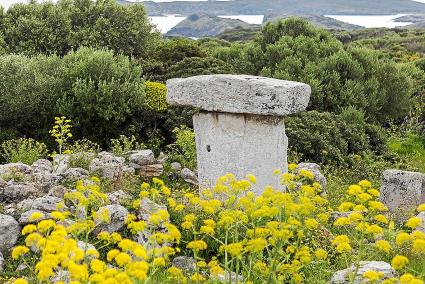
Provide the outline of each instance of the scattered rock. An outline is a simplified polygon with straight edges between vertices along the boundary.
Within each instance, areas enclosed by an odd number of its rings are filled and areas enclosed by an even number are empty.
[[[136,151],[131,151],[129,154],[129,161],[132,163],[139,165],[139,166],[150,165],[155,163],[155,158],[154,153],[150,150],[140,150]]]
[[[3,272],[4,268],[3,266],[4,264],[4,258],[1,252],[0,253],[0,273]]]
[[[7,163],[9,164],[0,165],[0,175],[9,174],[16,174],[18,173],[26,175],[27,174],[31,174],[32,172],[32,167],[23,163],[19,162],[17,163]]]
[[[20,233],[20,227],[17,221],[12,217],[8,215],[6,215],[0,214],[0,252],[5,253],[16,244],[18,237]]]
[[[182,168],[181,164],[177,162],[172,162],[170,166],[171,166],[171,170],[173,171],[177,171],[176,172],[181,170]]]
[[[147,165],[141,166],[139,172],[140,176],[149,178],[153,177],[157,177],[161,175],[163,172],[163,165],[161,164],[155,164],[151,165]]]
[[[0,176],[0,189],[1,189],[7,186],[8,185],[6,181],[4,181]]]
[[[31,179],[37,187],[41,189],[42,192],[48,192],[52,186],[54,186],[58,184],[62,179],[60,175],[48,172],[35,172],[31,175]]]
[[[302,169],[307,170],[313,173],[315,177],[315,180],[321,185],[323,190],[326,190],[327,182],[326,177],[321,173],[321,169],[320,165],[313,163],[300,163],[299,165],[298,163],[297,171],[301,170]]]
[[[60,185],[52,187],[49,191],[47,195],[57,197],[63,199],[65,194],[70,191],[69,190],[69,189],[63,186]]]
[[[59,269],[59,271],[50,279],[51,283],[56,283],[62,281],[64,283],[69,283],[71,279],[70,278],[70,274],[68,270]]]
[[[31,209],[36,210],[38,210],[46,212],[52,212],[58,210],[57,205],[62,202],[64,201],[60,198],[53,196],[47,195],[42,197],[41,197],[34,200],[32,204]],[[64,209],[65,210],[67,210],[66,205]]]
[[[417,207],[420,203],[425,203],[425,174],[417,172],[412,172],[396,170],[386,170],[383,175],[383,180],[381,188],[381,194],[380,199],[388,208],[391,214],[400,222],[404,222]]]
[[[20,225],[24,225],[37,222],[43,220],[50,219],[49,214],[39,210],[30,210],[21,214],[21,215],[18,221]],[[43,214],[43,217],[42,217],[36,221],[30,221],[30,217],[33,213],[37,213],[36,212]]]
[[[331,284],[346,284],[350,283],[359,284],[364,282],[362,276],[365,272],[373,270],[374,271],[383,273],[383,279],[391,278],[395,275],[395,271],[392,269],[391,265],[383,261],[360,261],[359,267],[355,276],[351,274],[355,273],[356,269],[355,264],[346,269],[335,272],[331,279]],[[350,275],[354,276],[354,282],[350,282]]]
[[[167,155],[162,152],[161,151],[157,159],[158,164],[159,163],[164,164],[167,159]]]
[[[46,159],[39,159],[32,164],[33,172],[36,173],[52,173],[53,167],[52,162]]]
[[[77,247],[82,250],[85,251],[93,249],[96,250],[95,246],[90,243],[86,242],[80,240],[80,241],[77,242]]]
[[[98,157],[92,160],[89,167],[90,172],[96,172],[98,171],[101,176],[105,178],[112,179],[116,178],[120,176],[125,173],[129,173],[134,174],[134,168],[129,167],[125,164],[125,160],[123,157],[119,157],[107,152],[102,152],[98,154]]]
[[[190,275],[194,273],[196,269],[196,262],[194,258],[192,257],[182,256],[178,256],[173,259],[172,264],[173,266],[178,268],[186,275]]]
[[[227,270],[222,273],[221,273],[216,276],[211,276],[211,277],[213,280],[217,280],[222,283],[229,283],[233,284],[240,283],[244,283],[244,279],[243,276],[239,275],[232,271],[232,272],[229,273]]]
[[[32,184],[18,183],[12,183],[7,186],[1,190],[0,191],[0,202],[9,203],[16,203],[28,198],[37,196],[39,192],[37,188]]]
[[[420,226],[416,228],[418,230],[423,232],[424,234],[425,232],[425,211],[421,212],[416,216],[416,217],[420,218],[422,221]]]
[[[25,263],[21,263],[16,269],[15,272],[20,272],[28,268],[28,267]]]
[[[112,204],[114,205],[109,205],[102,207],[101,206],[97,212],[99,214],[101,214],[104,210],[108,210],[109,215],[110,219],[110,223],[104,223],[100,221],[102,220],[95,220],[96,225],[95,234],[97,234],[102,231],[108,231],[109,233],[116,232],[120,230],[124,227],[125,221],[126,216],[129,214],[128,210],[124,207],[120,205],[116,204]]]
[[[167,207],[165,206],[160,205],[154,202],[150,199],[146,197],[147,198],[143,198],[140,203],[140,208],[137,215],[140,220],[148,221],[148,220],[151,215],[159,210],[166,210],[167,212]]]
[[[53,173],[59,174],[63,174],[69,168],[69,164],[70,156],[68,155],[63,154],[61,155],[56,155],[53,159]]]
[[[109,200],[111,204],[120,204],[122,201],[131,199],[131,196],[123,191],[121,190],[120,190],[110,193],[107,195]]]
[[[89,176],[89,172],[86,170],[82,168],[68,168],[62,175],[63,177],[67,179],[77,181],[75,180],[80,180],[85,179]]]
[[[195,173],[191,171],[191,170],[187,168],[183,168],[180,173],[181,177],[187,182],[193,185],[198,185],[198,179]]]

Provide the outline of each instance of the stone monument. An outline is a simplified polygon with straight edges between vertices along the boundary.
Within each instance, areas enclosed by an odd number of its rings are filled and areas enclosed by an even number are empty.
[[[302,83],[245,75],[203,75],[183,79],[179,78],[167,80],[167,101],[170,105],[189,106],[200,109],[193,117],[194,128],[196,139],[199,184],[201,188],[213,186],[217,178],[227,173],[233,173],[239,178],[243,178],[247,174],[254,174],[258,180],[254,190],[260,194],[265,185],[279,186],[278,178],[273,176],[273,171],[277,169],[287,172],[287,151],[288,143],[284,125],[283,116],[306,110],[309,101],[311,90],[310,86]]]

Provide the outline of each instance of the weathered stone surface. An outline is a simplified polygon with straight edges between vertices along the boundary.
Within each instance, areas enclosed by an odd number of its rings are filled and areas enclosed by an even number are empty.
[[[362,276],[365,272],[373,270],[374,271],[383,273],[383,279],[391,278],[395,275],[395,271],[392,269],[391,265],[383,261],[361,261],[359,267],[355,276],[354,277],[354,282],[349,282],[349,276],[356,272],[356,267],[353,265],[346,269],[338,271],[332,276],[331,281],[332,284],[344,284],[353,283],[358,284],[363,283],[363,278]]]
[[[124,207],[120,205],[116,204],[112,204],[114,205],[109,205],[102,207],[101,206],[97,212],[98,214],[102,214],[103,210],[108,210],[111,222],[109,223],[103,223],[98,219],[94,221],[97,225],[95,232],[96,234],[102,231],[106,231],[110,233],[119,231],[120,230],[124,227],[125,223],[125,219],[128,214],[129,214],[128,210]]]
[[[69,167],[69,163],[70,157],[71,156],[63,154],[61,155],[56,155],[53,159],[53,172],[57,174],[61,174],[65,172]]]
[[[283,121],[280,117],[219,113],[206,113],[202,112],[194,115],[194,126],[196,138],[198,169],[198,174],[199,182],[201,187],[209,187],[214,185],[217,178],[230,172],[236,175],[237,178],[243,178],[247,173],[254,174],[257,178],[257,183],[254,190],[258,193],[261,193],[264,186],[269,185],[276,187],[280,186],[277,178],[273,176],[273,171],[277,169],[287,171],[287,138],[284,131],[284,125]]]
[[[110,153],[106,152],[99,153],[97,158],[93,159],[90,164],[89,170],[92,172],[99,172],[101,176],[107,178],[111,179],[116,178],[120,176],[125,173],[129,173],[133,174],[135,169],[128,167],[125,163],[125,159],[122,157],[117,157]]]
[[[65,178],[71,180],[79,180],[87,178],[89,176],[89,172],[86,170],[82,168],[69,168],[61,175]]]
[[[20,225],[24,225],[37,222],[41,220],[45,220],[50,218],[49,214],[40,210],[28,210],[30,211],[23,212],[18,220]],[[37,213],[36,212],[43,214],[43,217],[35,221],[31,221],[30,218],[33,213]]]
[[[120,190],[110,193],[107,195],[109,200],[111,204],[119,204],[124,201],[131,199],[131,196],[125,192],[121,190]]]
[[[297,172],[302,169],[307,170],[313,173],[315,177],[315,180],[321,185],[323,190],[325,190],[327,185],[327,181],[325,176],[321,173],[321,170],[320,165],[319,165],[315,163],[300,163],[297,168]]]
[[[180,175],[184,180],[190,184],[194,185],[198,185],[198,178],[194,172],[187,168],[183,168],[180,173]]]
[[[12,183],[7,186],[1,190],[0,191],[0,202],[9,203],[16,203],[28,198],[37,196],[40,193],[36,187],[32,184],[31,184]]]
[[[192,257],[182,256],[178,256],[173,259],[172,264],[173,266],[178,268],[186,275],[191,275],[195,272],[196,268],[196,262],[194,258]]]
[[[381,188],[381,194],[380,199],[388,208],[390,212],[398,221],[402,222],[406,220],[420,203],[425,203],[425,174],[414,172],[395,170],[386,170],[383,175],[383,180]]]
[[[58,210],[57,206],[60,203],[64,201],[61,198],[53,196],[46,195],[46,196],[41,197],[34,200],[31,206],[31,209],[36,210],[38,210],[46,212],[52,212]],[[65,207],[62,209],[67,210],[66,206],[64,205]]]
[[[161,164],[165,163],[165,162],[167,159],[168,158],[166,154],[162,152],[161,151],[157,159],[157,163],[161,163]]]
[[[32,164],[32,166],[34,173],[38,172],[39,173],[52,173],[53,168],[52,162],[46,159],[39,159]]]
[[[6,181],[4,181],[0,176],[0,189],[2,189],[8,185]]]
[[[4,258],[2,253],[0,251],[0,273],[2,273],[4,269]]]
[[[141,166],[139,171],[139,175],[143,177],[156,177],[160,176],[163,172],[164,169],[162,164],[154,164],[152,165],[145,165]]]
[[[65,194],[70,191],[69,190],[69,189],[63,186],[59,185],[51,188],[48,193],[49,196],[53,196],[56,197],[61,198],[63,199]]]
[[[159,210],[166,210],[167,212],[167,208],[166,206],[162,206],[154,202],[150,199],[146,197],[147,198],[143,198],[140,203],[140,208],[138,212],[138,218],[142,220],[147,221],[151,215]]]
[[[211,275],[211,278],[220,282],[221,283],[229,283],[233,284],[240,283],[244,283],[244,279],[242,275],[239,275],[232,271],[232,272],[229,273],[227,270],[222,273],[220,273],[216,276]]]
[[[30,166],[20,162],[16,163],[10,163],[2,165],[0,165],[0,175],[7,174],[14,174],[18,173],[23,174],[30,174],[32,173],[32,169]]]
[[[187,106],[192,106],[203,110],[219,112],[281,116],[299,112],[305,110],[309,101],[311,90],[310,86],[302,83],[245,75],[203,75],[180,79],[182,78],[172,79],[167,81],[167,102],[172,105]]]
[[[155,158],[154,153],[150,150],[139,150],[135,151],[131,151],[129,154],[129,160],[130,162],[141,166],[146,165],[150,165],[155,163]]]
[[[181,164],[177,162],[172,162],[170,165],[172,171],[180,171],[182,168]]]
[[[425,232],[425,211],[421,212],[416,216],[422,220],[421,225],[416,228],[418,230],[423,232],[424,234]]]
[[[20,227],[18,223],[13,217],[6,215],[0,214],[0,252],[5,253],[16,244],[18,237],[20,233]]]
[[[31,175],[31,179],[37,186],[37,187],[41,189],[41,191],[46,192],[52,187],[58,184],[62,179],[63,178],[59,175],[54,173],[46,172],[35,172]]]

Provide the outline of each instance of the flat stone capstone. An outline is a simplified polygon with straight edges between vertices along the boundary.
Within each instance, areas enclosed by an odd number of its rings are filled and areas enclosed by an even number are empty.
[[[190,106],[204,110],[214,112],[218,112],[280,116],[296,113],[305,110],[308,105],[311,89],[309,85],[302,83],[248,75],[225,75],[204,75],[191,77],[182,79],[182,78],[171,79],[167,81],[167,102],[172,105],[183,106]]]

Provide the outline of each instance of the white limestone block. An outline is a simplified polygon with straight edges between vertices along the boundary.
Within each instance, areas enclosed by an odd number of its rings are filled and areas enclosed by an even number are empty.
[[[303,83],[246,75],[231,75],[224,74],[220,75],[204,75],[185,78],[171,79],[167,81],[167,102],[172,105],[183,106],[190,106],[204,110],[215,112],[267,115],[281,116],[304,111],[308,105],[311,92],[310,86]]]
[[[244,178],[246,174],[254,174],[257,178],[257,183],[253,191],[260,195],[263,189],[266,185],[271,185],[277,188],[279,187],[278,177],[273,176],[273,171],[277,169],[287,171],[287,138],[284,131],[284,125],[282,117],[265,116],[240,114],[200,112],[194,115],[194,127],[196,138],[199,183],[201,188],[209,187],[214,185],[218,177],[231,173],[235,174],[237,178]]]

